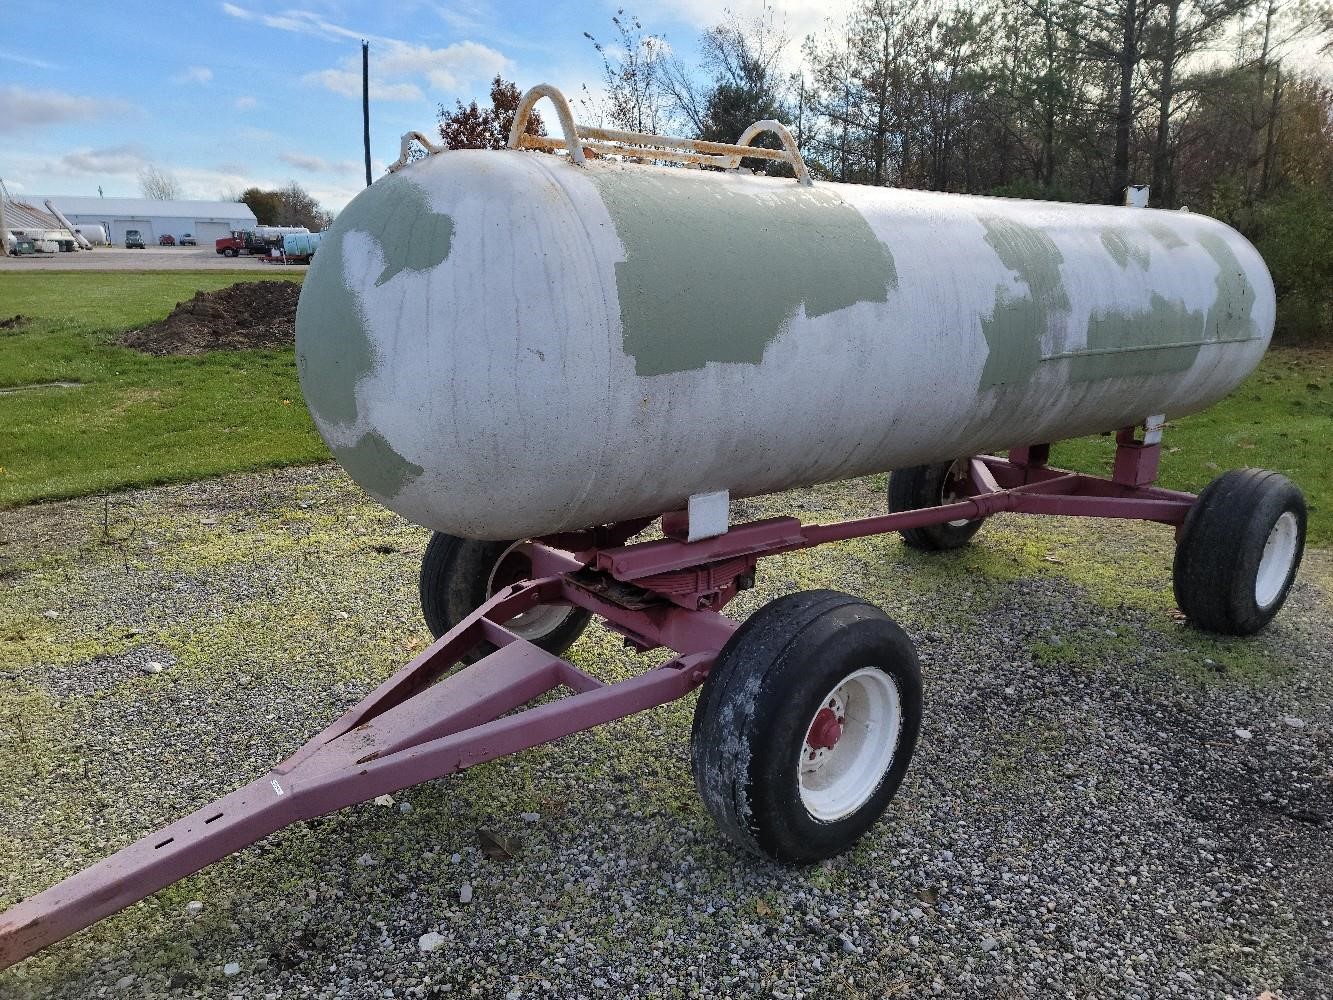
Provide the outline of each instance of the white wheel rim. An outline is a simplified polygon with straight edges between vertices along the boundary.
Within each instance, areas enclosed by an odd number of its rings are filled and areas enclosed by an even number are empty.
[[[544,604],[539,605],[510,619],[504,627],[522,639],[531,642],[539,641],[558,629],[574,611],[566,605]],[[486,583],[486,593],[489,598],[496,592],[496,573],[507,557],[516,552],[522,553],[530,558],[531,542],[521,541],[513,544],[502,553],[492,567]]]
[[[1275,522],[1266,541],[1255,579],[1255,602],[1262,610],[1270,607],[1281,595],[1296,556],[1299,537],[1299,527],[1295,513],[1286,510]]]
[[[873,666],[852,672],[824,697],[808,724],[798,755],[798,783],[802,805],[815,820],[833,822],[856,812],[875,794],[893,764],[902,727],[901,701],[896,681],[887,673]]]
[[[941,496],[941,505],[947,505],[958,501],[957,491],[948,487],[958,478],[957,474],[958,460],[955,460],[949,467],[945,474],[944,489]],[[957,528],[964,527],[971,523],[968,518],[947,521],[947,526]]]

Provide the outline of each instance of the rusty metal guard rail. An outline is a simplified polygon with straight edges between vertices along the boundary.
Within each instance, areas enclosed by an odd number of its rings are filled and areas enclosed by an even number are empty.
[[[813,181],[794,139],[785,125],[775,120],[762,120],[749,126],[735,144],[579,125],[575,123],[569,102],[558,88],[548,84],[538,84],[527,91],[520,100],[506,145],[512,149],[566,150],[573,164],[583,165],[586,161],[585,148],[603,154],[655,160],[665,160],[728,170],[737,170],[743,158],[752,157],[790,164],[798,183],[812,187]],[[554,104],[563,138],[532,135],[525,131],[534,106],[544,97]],[[399,159],[387,168],[393,173],[410,162],[411,145],[415,140],[431,155],[446,151],[419,132],[413,131],[402,135]],[[782,145],[781,150],[751,145],[755,138],[764,133],[776,134]]]

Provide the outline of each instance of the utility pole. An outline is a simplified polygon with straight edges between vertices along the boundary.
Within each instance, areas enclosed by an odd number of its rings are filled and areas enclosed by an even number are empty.
[[[363,124],[363,138],[366,186],[369,187],[372,183],[372,177],[370,139],[369,81],[368,69],[368,41],[362,40]]]

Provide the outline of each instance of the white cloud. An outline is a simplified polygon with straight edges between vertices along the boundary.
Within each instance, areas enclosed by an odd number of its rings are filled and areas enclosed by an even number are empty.
[[[363,184],[358,184],[354,186],[344,185],[332,185],[326,186],[310,185],[305,188],[319,203],[322,207],[335,213],[341,211],[350,200],[363,190]],[[374,176],[378,177],[383,175],[383,165],[377,165]]]
[[[259,12],[230,3],[222,3],[222,10],[230,16],[276,29],[335,41],[366,40],[371,42],[370,64],[372,72],[370,87],[372,97],[387,101],[419,101],[424,99],[422,83],[439,90],[454,91],[472,82],[488,80],[510,67],[510,60],[497,50],[477,42],[466,40],[438,48],[366,32],[355,31],[330,21],[314,11],[291,9],[275,14]],[[337,66],[306,74],[302,80],[343,96],[361,97],[361,67],[359,54],[340,61]]]
[[[789,37],[792,49],[799,51],[799,46],[807,34],[822,34],[829,19],[836,25],[842,25],[856,4],[852,0],[741,0],[731,0],[725,6],[727,10],[733,12],[744,22],[765,16],[767,11],[772,11],[774,27]],[[671,15],[702,30],[714,26],[725,18],[723,7],[714,0],[660,0],[654,16]]]
[[[471,81],[488,80],[508,67],[510,61],[496,50],[476,42],[462,41],[437,50],[426,46],[401,43],[389,47],[388,51],[377,56],[372,52],[373,64],[378,71],[391,78],[424,75],[435,88],[453,90]]]
[[[120,103],[51,90],[39,90],[16,85],[0,86],[0,133],[12,133],[34,128],[92,119],[109,111],[119,110],[124,107]]]
[[[262,24],[273,28],[332,40],[369,38],[373,36],[363,35],[327,21],[315,12],[296,9],[286,10],[277,15],[253,11],[230,3],[222,3],[222,9],[226,14],[239,19]]]
[[[371,53],[371,96],[380,100],[399,101],[420,101],[426,96],[417,81],[423,81],[435,90],[455,91],[474,81],[486,81],[506,70],[511,63],[503,54],[487,46],[471,41],[458,42],[441,49],[384,39],[379,50]],[[318,84],[335,93],[350,97],[360,97],[362,84],[359,57],[349,57],[336,67],[307,74],[303,79],[308,83]]]
[[[326,172],[329,168],[329,163],[323,159],[317,156],[294,152],[282,152],[279,157],[282,161],[299,169],[314,172]]]
[[[307,74],[303,77],[303,82],[320,85],[333,92],[347,97],[360,97],[362,93],[362,80],[360,71],[349,69],[327,69]],[[390,83],[373,76],[370,81],[370,95],[374,98],[387,101],[419,101],[425,96],[416,84],[406,82]]]
[[[239,96],[234,103],[236,110],[249,110],[257,107],[258,103],[257,99],[252,96]]]
[[[137,144],[124,144],[116,146],[97,149],[83,149],[62,155],[56,165],[56,171],[69,175],[134,175],[149,164],[145,149]]]
[[[490,3],[479,0],[457,0],[449,5],[436,8],[436,14],[455,31],[464,32],[476,32],[490,27],[496,19],[494,10]]]
[[[43,70],[56,70],[62,68],[54,64],[39,58],[3,50],[0,50],[0,60]]]
[[[284,152],[279,154],[279,159],[291,166],[307,172],[351,176],[360,175],[364,168],[363,162],[348,160],[332,162],[318,156],[299,152]]]
[[[193,199],[216,200],[232,193],[237,193],[253,186],[269,189],[277,187],[277,183],[271,178],[250,174],[243,168],[232,165],[225,165],[217,168],[172,168],[173,175],[180,181],[183,197]]]
[[[205,84],[213,80],[213,73],[210,68],[202,66],[189,66],[181,73],[172,78],[175,83],[194,83]]]

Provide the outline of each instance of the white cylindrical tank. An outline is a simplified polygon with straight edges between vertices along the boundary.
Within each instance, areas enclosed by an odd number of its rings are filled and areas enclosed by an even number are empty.
[[[304,234],[309,232],[308,227],[262,226],[254,227],[253,231],[256,236],[266,239],[278,240],[289,234]]]
[[[522,538],[680,508],[691,494],[727,489],[736,497],[1116,429],[1161,412],[1174,417],[1206,407],[1231,391],[1258,363],[1271,335],[1275,304],[1269,273],[1253,246],[1226,225],[1196,214],[962,196],[598,161],[579,166],[559,157],[519,151],[457,151],[431,156],[375,183],[352,200],[328,232],[304,285],[296,321],[301,384],[319,430],[349,473],[374,497],[413,522],[460,536],[497,539]]]
[[[74,230],[85,238],[88,242],[94,246],[101,246],[107,244],[107,237],[104,228],[99,224],[88,224],[87,223],[74,225]]]

